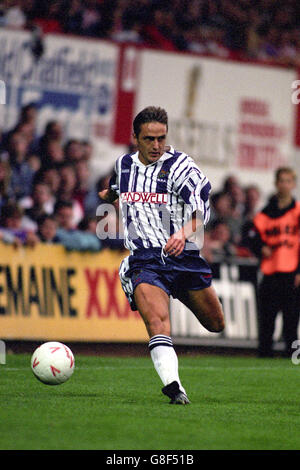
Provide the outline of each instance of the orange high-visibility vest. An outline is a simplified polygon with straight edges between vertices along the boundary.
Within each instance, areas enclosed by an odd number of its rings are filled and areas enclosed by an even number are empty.
[[[299,250],[300,208],[300,202],[295,202],[295,205],[278,217],[272,217],[263,212],[258,213],[254,218],[253,222],[260,235],[262,242],[272,248],[272,255],[267,258],[262,258],[260,267],[264,274],[269,275],[278,272],[293,272],[298,268],[299,262]]]

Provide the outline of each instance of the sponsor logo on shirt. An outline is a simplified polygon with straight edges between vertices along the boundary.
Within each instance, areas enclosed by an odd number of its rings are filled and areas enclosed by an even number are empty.
[[[161,193],[139,192],[124,192],[126,193],[121,193],[121,201],[124,202],[131,202],[146,203],[163,204],[167,204],[168,200],[168,195],[165,193]]]

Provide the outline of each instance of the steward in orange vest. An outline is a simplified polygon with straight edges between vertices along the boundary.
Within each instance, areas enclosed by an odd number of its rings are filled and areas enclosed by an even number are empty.
[[[292,193],[296,184],[296,175],[290,167],[282,167],[277,170],[275,176],[275,184],[277,192],[269,201],[265,208],[254,217],[252,227],[248,235],[249,246],[252,251],[260,260],[260,267],[263,277],[258,290],[259,322],[259,346],[258,351],[260,357],[269,357],[273,355],[273,337],[277,313],[282,312],[283,320],[283,328],[282,333],[285,344],[285,350],[287,357],[293,353],[293,342],[297,339],[300,307],[299,287],[300,283],[300,258],[299,253],[300,243],[300,203],[293,198]]]

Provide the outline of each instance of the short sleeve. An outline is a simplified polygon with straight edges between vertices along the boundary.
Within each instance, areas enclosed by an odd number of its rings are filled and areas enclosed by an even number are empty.
[[[211,189],[211,185],[208,179],[192,161],[188,165],[186,169],[176,178],[175,188],[175,192],[181,197],[185,204],[189,205],[192,213],[197,210],[201,212],[205,225],[209,220],[210,213],[209,202],[209,197]]]
[[[109,188],[115,192],[119,195],[119,189],[118,172],[118,161],[117,161],[113,170],[109,183]]]

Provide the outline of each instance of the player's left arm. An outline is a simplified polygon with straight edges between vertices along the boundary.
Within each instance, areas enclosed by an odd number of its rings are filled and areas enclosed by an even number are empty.
[[[170,236],[164,248],[165,253],[169,255],[175,256],[179,256],[182,252],[185,246],[185,242],[194,234],[196,233],[199,228],[199,220],[203,220],[199,216],[199,211],[193,212],[191,220],[185,224],[182,228]],[[203,225],[201,221],[200,223],[202,225]]]
[[[208,200],[211,187],[210,183],[195,164],[193,160],[189,158],[185,170],[178,175],[175,170],[174,177],[174,191],[190,209],[192,213],[191,219],[179,230],[170,237],[164,249],[167,254],[177,256],[181,254],[185,246],[185,243],[191,236],[196,234],[199,230],[199,222],[201,229],[208,220],[209,216],[209,204]]]

